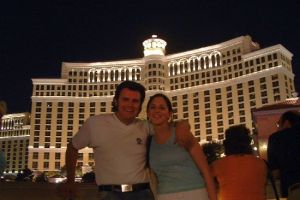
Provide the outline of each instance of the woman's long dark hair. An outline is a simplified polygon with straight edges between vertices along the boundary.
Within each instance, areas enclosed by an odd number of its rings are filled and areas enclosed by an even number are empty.
[[[147,112],[151,103],[156,97],[160,97],[164,99],[168,108],[169,112],[173,112],[173,110],[172,105],[170,100],[167,96],[162,93],[157,93],[152,96],[150,98],[147,104]]]

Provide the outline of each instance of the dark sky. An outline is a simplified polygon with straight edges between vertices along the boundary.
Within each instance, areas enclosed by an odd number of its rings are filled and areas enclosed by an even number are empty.
[[[61,63],[65,61],[74,62],[104,61],[143,58],[143,51],[142,42],[153,34],[156,34],[167,42],[167,54],[185,51],[219,43],[243,35],[249,35],[264,48],[272,45],[281,44],[294,54],[293,63],[296,89],[300,92],[300,17],[299,13],[300,7],[296,0],[274,1],[254,0],[248,1],[234,0],[207,0],[141,1],[112,1],[99,0],[69,1],[32,1],[28,0],[21,3],[13,0],[8,0],[0,5],[0,81],[1,86],[0,99],[6,101],[8,105],[8,113],[30,111],[32,86],[31,78],[60,78]]]

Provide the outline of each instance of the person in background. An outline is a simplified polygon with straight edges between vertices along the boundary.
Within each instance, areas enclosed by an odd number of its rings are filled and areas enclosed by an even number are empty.
[[[219,199],[224,200],[266,200],[267,167],[263,159],[258,158],[252,154],[250,130],[243,125],[238,125],[228,128],[225,132],[225,139],[223,142],[225,154],[226,156],[213,162],[211,166],[211,170],[213,175],[217,181],[219,190],[218,195]]]
[[[287,194],[290,187],[290,193],[293,193],[293,197],[296,192],[299,196],[294,199],[300,199],[300,113],[296,111],[286,111],[280,118],[278,125],[278,131],[274,133],[269,137],[268,142],[268,150],[267,148],[268,161],[270,169],[276,174],[276,171],[279,172],[280,181],[281,189],[281,194],[283,198],[289,196],[290,200],[292,196]]]
[[[169,121],[172,117],[172,108],[171,103],[167,96],[161,93],[158,93],[151,97],[147,105],[147,114],[149,122],[153,125],[154,130],[154,134],[151,139],[150,150],[150,166],[157,176],[158,183],[157,187],[158,197],[159,200],[172,200],[176,199],[195,200],[203,200],[208,199],[213,200],[217,199],[214,182],[209,170],[209,167],[201,147],[192,134],[189,129],[185,130],[184,128],[178,130],[184,131],[186,132],[177,133],[173,123]],[[174,142],[177,134],[180,134],[180,142],[176,143]]]
[[[6,161],[4,152],[0,150],[0,175],[1,177],[6,167]]]

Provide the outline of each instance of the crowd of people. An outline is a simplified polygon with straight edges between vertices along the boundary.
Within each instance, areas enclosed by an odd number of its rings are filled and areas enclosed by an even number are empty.
[[[123,81],[116,89],[113,101],[113,113],[93,116],[86,121],[68,145],[66,153],[67,182],[62,185],[63,196],[67,199],[76,198],[75,175],[75,169],[79,150],[86,147],[93,148],[94,153],[96,182],[99,190],[99,200],[172,200],[176,199],[189,200],[199,199],[222,200],[261,200],[266,199],[266,189],[268,169],[265,161],[253,155],[251,145],[251,138],[249,129],[242,125],[231,126],[226,130],[224,143],[225,156],[209,165],[201,146],[193,136],[188,121],[182,120],[175,122],[172,119],[173,110],[172,105],[168,97],[162,93],[158,93],[150,97],[147,106],[147,121],[137,118],[141,111],[145,96],[145,89],[141,84],[131,81]],[[270,137],[268,153],[269,165],[271,170],[279,170],[283,198],[287,196],[287,190],[293,188],[295,195],[300,181],[300,149],[299,120],[299,113],[293,111],[293,120],[287,114],[282,116],[279,124],[281,129]]]

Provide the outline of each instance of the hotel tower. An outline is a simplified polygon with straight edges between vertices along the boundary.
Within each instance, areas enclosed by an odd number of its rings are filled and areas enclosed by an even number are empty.
[[[0,126],[0,151],[4,152],[6,163],[5,173],[17,173],[28,167],[28,150],[30,134],[30,113],[16,113],[14,114],[6,114],[2,116]]]
[[[223,140],[225,129],[235,124],[244,124],[253,130],[254,126],[252,119],[251,111],[256,108],[282,101],[291,97],[294,90],[294,75],[292,71],[292,53],[279,44],[261,49],[258,43],[253,42],[250,36],[242,36],[217,44],[183,52],[167,55],[165,51],[167,43],[163,40],[154,35],[149,39],[143,41],[144,57],[142,58],[115,61],[74,63],[62,62],[61,77],[57,79],[32,79],[33,85],[31,119],[31,128],[29,146],[29,160],[28,167],[33,170],[46,171],[53,171],[60,170],[65,163],[65,152],[67,144],[83,123],[89,116],[112,112],[112,101],[117,84],[125,80],[132,80],[143,84],[147,89],[145,102],[140,117],[145,119],[145,106],[149,96],[161,91],[171,99],[174,110],[174,119],[188,119],[192,127],[192,131],[199,142],[203,142],[215,140]],[[86,148],[80,151],[78,162],[78,166],[93,165],[93,149]]]

